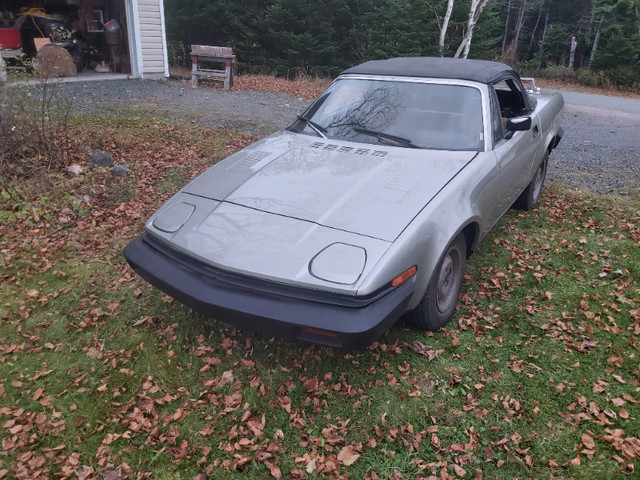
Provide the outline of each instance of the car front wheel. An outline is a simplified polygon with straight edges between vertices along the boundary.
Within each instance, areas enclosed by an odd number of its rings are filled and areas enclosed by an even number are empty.
[[[437,330],[447,323],[455,310],[459,297],[466,264],[466,242],[463,235],[459,235],[449,245],[437,265],[432,278],[423,298],[413,311],[409,312],[406,317],[408,323],[422,329],[433,331]]]

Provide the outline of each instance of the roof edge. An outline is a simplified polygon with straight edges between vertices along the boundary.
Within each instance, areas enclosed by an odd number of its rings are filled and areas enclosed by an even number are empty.
[[[502,63],[484,60],[470,59],[462,59],[446,57],[396,57],[383,60],[371,60],[342,71],[343,75],[353,74],[368,75],[382,75],[406,77],[438,78],[461,79],[474,81],[482,83],[491,83],[503,76],[514,76],[519,78],[518,74],[509,66]]]

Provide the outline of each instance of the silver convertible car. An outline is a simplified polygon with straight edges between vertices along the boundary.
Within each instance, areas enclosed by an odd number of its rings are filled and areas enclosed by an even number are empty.
[[[150,283],[199,312],[236,325],[272,335],[350,349],[362,348],[376,339],[401,317],[420,329],[435,330],[446,324],[457,306],[467,258],[511,205],[530,210],[538,201],[545,178],[549,154],[561,139],[560,114],[564,104],[562,95],[527,91],[516,72],[502,63],[444,58],[394,58],[386,60],[370,61],[344,71],[289,128],[266,138],[226,158],[185,186],[148,220],[144,234],[125,247],[124,256],[137,273]]]

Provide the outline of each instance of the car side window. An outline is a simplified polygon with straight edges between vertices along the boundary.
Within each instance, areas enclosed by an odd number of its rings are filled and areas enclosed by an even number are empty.
[[[526,106],[524,99],[525,92],[522,91],[518,83],[511,78],[507,78],[499,81],[493,84],[500,106],[503,118],[510,118],[520,116],[527,113]]]
[[[507,119],[503,119],[500,106],[496,92],[494,88],[490,88],[491,117],[492,132],[493,140],[493,144],[496,145],[500,140],[504,138],[504,131],[506,127],[506,123]]]

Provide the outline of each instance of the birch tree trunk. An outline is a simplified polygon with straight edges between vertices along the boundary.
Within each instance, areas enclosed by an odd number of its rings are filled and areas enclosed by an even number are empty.
[[[534,43],[542,15],[542,13],[544,6],[542,5],[539,10],[538,13],[537,19],[532,32],[531,35],[529,46],[529,52],[533,49]]]
[[[507,9],[507,14],[506,18],[504,34],[502,44],[501,53],[504,55],[506,47],[508,35],[508,29],[510,20],[511,4],[512,0],[508,0]]]
[[[462,41],[453,58],[459,58],[462,52],[463,54],[463,58],[467,58],[470,48],[474,28],[484,7],[488,2],[488,0],[472,0],[469,15],[469,19],[467,25],[467,29]]]
[[[544,51],[544,42],[546,38],[548,33],[549,19],[549,8],[547,8],[547,10],[545,18],[545,22],[542,35],[542,38],[539,45],[538,64],[538,69],[540,69],[542,64],[542,59]]]
[[[585,39],[586,43],[591,43],[591,38],[592,28],[595,22],[595,4],[592,5],[592,6],[589,23],[589,27],[587,30],[586,38]]]
[[[439,45],[440,55],[442,56],[444,51],[445,41],[447,31],[449,23],[451,17],[454,4],[454,0],[448,0],[447,8],[446,12],[440,32]]]
[[[527,0],[522,0],[519,8],[518,15],[516,23],[516,27],[515,36],[513,42],[512,55],[511,62],[517,61],[519,46],[519,41],[524,24],[524,16],[527,4]]]
[[[601,34],[601,30],[605,17],[602,15],[598,24],[592,48],[588,66],[589,71],[592,67],[592,64],[595,59],[596,54]]]

